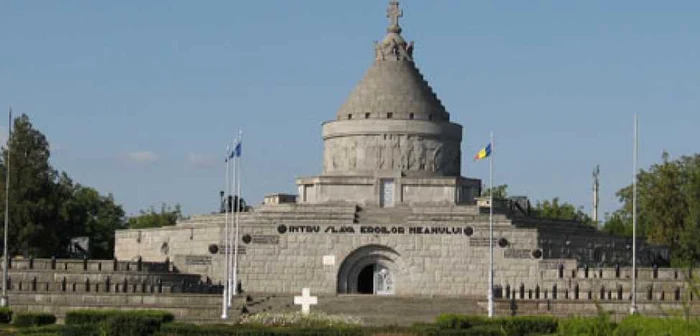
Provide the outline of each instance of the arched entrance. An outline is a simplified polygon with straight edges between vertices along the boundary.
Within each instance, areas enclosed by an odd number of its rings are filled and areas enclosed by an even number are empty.
[[[360,272],[358,276],[357,285],[357,292],[360,294],[374,294],[374,275],[376,264],[372,264],[364,267]]]
[[[396,279],[398,274],[398,270],[396,266],[396,261],[399,256],[397,252],[388,247],[379,245],[369,245],[360,248],[352,252],[342,263],[338,275],[338,293],[345,294],[394,295],[396,288]]]

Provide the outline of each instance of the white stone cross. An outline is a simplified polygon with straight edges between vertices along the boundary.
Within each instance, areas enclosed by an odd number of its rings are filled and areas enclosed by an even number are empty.
[[[400,9],[398,1],[390,1],[388,10],[387,11],[387,16],[390,20],[390,26],[394,27],[398,27],[399,23],[399,18],[403,18],[403,11]]]
[[[294,296],[294,305],[302,305],[302,313],[306,315],[310,313],[310,306],[318,304],[318,299],[314,296],[310,296],[310,288],[302,288],[302,296]]]

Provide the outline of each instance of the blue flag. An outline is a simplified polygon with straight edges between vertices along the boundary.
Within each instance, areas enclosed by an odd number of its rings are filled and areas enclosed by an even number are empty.
[[[238,142],[231,155],[233,155],[230,157],[241,157],[242,153],[242,146],[241,142]]]
[[[242,151],[242,146],[241,142],[238,142],[235,147],[234,150],[229,153],[227,153],[225,160],[225,162],[228,162],[229,159],[232,159],[236,157],[241,157]]]

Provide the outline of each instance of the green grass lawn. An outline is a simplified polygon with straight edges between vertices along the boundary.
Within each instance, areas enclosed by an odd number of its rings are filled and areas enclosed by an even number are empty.
[[[16,333],[17,329],[14,327],[10,325],[6,325],[0,324],[0,336],[7,336],[16,335]]]

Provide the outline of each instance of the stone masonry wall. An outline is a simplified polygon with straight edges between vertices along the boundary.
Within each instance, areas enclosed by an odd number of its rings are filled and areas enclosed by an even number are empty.
[[[295,293],[305,286],[320,294],[353,292],[359,269],[373,262],[385,264],[393,275],[395,295],[479,296],[486,292],[489,260],[488,215],[479,213],[478,208],[468,206],[403,209],[399,208],[389,211],[377,211],[374,215],[388,213],[388,217],[354,225],[350,209],[327,207],[314,213],[314,206],[269,207],[266,211],[242,214],[239,241],[239,279],[244,290],[250,292]],[[224,237],[223,215],[210,217],[204,225],[193,221],[180,223],[175,227],[145,230],[118,231],[116,253],[118,259],[132,259],[141,256],[144,261],[162,261],[167,257],[182,272],[204,274],[215,282],[224,279]],[[494,284],[501,287],[522,285],[529,288],[552,285],[543,280],[562,265],[568,269],[577,268],[577,260],[572,258],[548,258],[542,248],[543,237],[556,238],[557,232],[542,233],[542,227],[523,227],[515,225],[504,215],[496,215],[494,225]],[[577,246],[610,238],[593,230],[578,237],[567,231],[561,232]]]
[[[243,219],[240,233],[239,278],[245,291],[287,293],[297,292],[303,287],[310,287],[315,293],[336,294],[343,261],[354,252],[369,246],[385,248],[395,252],[390,263],[397,295],[450,295],[454,296],[477,295],[485,292],[488,267],[488,216],[474,215],[472,221],[433,222],[422,225],[394,225],[323,224],[313,220],[290,220],[260,225],[252,218]],[[201,226],[181,224],[175,227],[145,230],[118,231],[116,253],[118,259],[131,259],[140,256],[145,260],[160,261],[168,257],[179,270],[190,273],[202,273],[217,282],[223,278],[223,260],[225,256],[221,248],[212,253],[211,246],[223,247],[223,215],[220,223]],[[505,238],[508,242],[504,248],[495,243],[496,284],[515,279],[531,278],[537,274],[539,260],[532,255],[537,246],[537,231],[533,229],[516,229],[501,215],[496,223],[495,239]],[[365,254],[372,255],[374,250],[370,247]],[[340,233],[350,228],[354,231]]]

